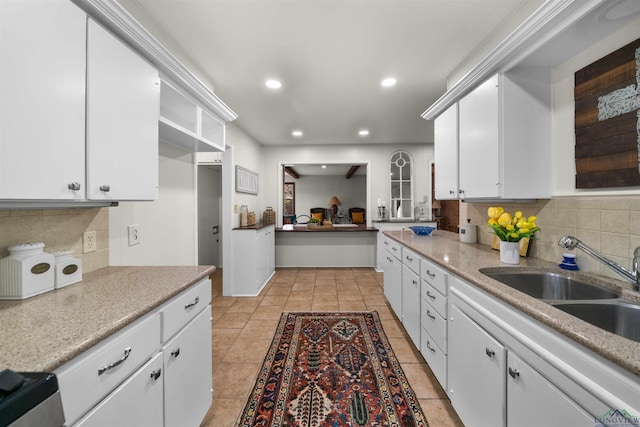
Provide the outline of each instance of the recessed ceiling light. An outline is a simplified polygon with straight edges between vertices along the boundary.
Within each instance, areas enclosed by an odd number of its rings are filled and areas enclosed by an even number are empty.
[[[327,165],[321,165],[321,168],[326,169],[327,167]]]
[[[395,85],[396,83],[396,79],[394,78],[386,78],[381,81],[381,85],[384,87],[390,87]]]
[[[358,131],[358,135],[361,137],[365,137],[369,135],[369,130],[365,129],[362,129]]]
[[[272,89],[278,89],[282,87],[282,83],[280,81],[272,79],[268,80],[265,83],[266,86]]]
[[[300,130],[296,130],[292,131],[292,136],[297,137],[301,137],[303,136],[303,132]]]

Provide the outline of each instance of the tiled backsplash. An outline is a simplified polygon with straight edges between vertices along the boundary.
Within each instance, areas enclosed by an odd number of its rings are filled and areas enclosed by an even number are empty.
[[[79,208],[81,209],[24,210],[6,211],[0,210],[0,259],[8,255],[7,247],[16,244],[34,242],[45,242],[45,251],[49,252],[62,249],[71,249],[76,257],[82,259],[83,272],[87,273],[108,266],[109,262],[109,225],[108,208]],[[97,250],[91,253],[83,254],[82,238],[85,231],[96,231],[97,245]]]
[[[478,226],[478,238],[480,243],[490,245],[493,237],[492,231],[487,225],[487,207],[492,206],[500,206],[512,214],[519,209],[526,216],[534,215],[538,217],[537,225],[542,229],[536,235],[536,240],[532,243],[530,256],[553,262],[561,262],[563,252],[576,252],[578,265],[583,272],[590,272],[609,277],[625,280],[611,269],[579,250],[569,251],[558,246],[557,242],[563,234],[575,236],[588,246],[621,265],[630,269],[633,250],[640,245],[640,196],[617,196],[615,197],[560,197],[547,200],[540,200],[534,203],[467,203],[467,216]]]

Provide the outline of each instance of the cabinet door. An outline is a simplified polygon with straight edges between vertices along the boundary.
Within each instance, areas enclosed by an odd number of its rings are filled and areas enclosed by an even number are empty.
[[[537,427],[542,425],[550,427],[581,426],[589,426],[594,424],[594,417],[587,413],[566,395],[549,382],[529,365],[510,351],[508,355],[507,382],[507,426]]]
[[[257,232],[257,275],[256,292],[259,292],[266,280],[268,272],[268,248],[267,229],[263,228]]]
[[[499,83],[498,74],[484,83],[459,101],[459,159],[460,198],[500,197],[500,169],[501,161],[500,144]]]
[[[87,84],[87,198],[94,200],[152,200],[156,198],[156,188],[158,180],[158,127],[160,84],[157,70],[98,24],[89,19],[88,23]]]
[[[434,152],[435,174],[434,187],[435,185],[435,198],[439,200],[457,199],[459,187],[458,175],[458,105],[457,102],[435,119],[434,124]]]
[[[211,331],[211,305],[203,311],[168,343],[163,347],[165,407],[165,427],[198,426],[205,416],[212,402],[212,354]]]
[[[465,314],[455,305],[451,305],[450,320],[448,332],[448,380],[449,396],[453,406],[465,425],[470,427],[477,426],[488,426],[499,427],[505,425],[505,393],[506,349],[496,340]]]
[[[162,409],[163,401],[162,355],[158,353],[141,368],[75,425],[75,427],[101,427],[124,426],[154,427],[163,425],[163,416]]]
[[[420,304],[421,298],[420,277],[407,266],[403,264],[402,273],[402,322],[405,329],[417,348],[420,348],[421,324],[421,317]]]
[[[85,124],[86,14],[68,0],[0,0],[0,199],[47,199],[52,200],[85,199]],[[73,183],[80,185],[78,191],[68,188]]]
[[[398,319],[402,319],[402,271],[401,262],[387,251],[385,251],[385,257],[383,265],[384,273],[384,294],[390,304]]]
[[[269,226],[267,234],[267,278],[271,277],[275,270],[275,226]]]

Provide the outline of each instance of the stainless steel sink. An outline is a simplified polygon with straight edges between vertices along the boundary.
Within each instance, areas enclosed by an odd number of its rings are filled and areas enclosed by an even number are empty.
[[[618,298],[620,296],[614,292],[585,282],[572,277],[550,272],[529,271],[507,272],[498,272],[481,269],[480,272],[517,290],[539,299],[548,300],[583,300],[606,299]]]
[[[600,328],[618,335],[635,341],[640,342],[640,305],[638,305],[621,300],[610,300],[612,301],[571,303],[557,303],[552,305],[561,310],[569,314]]]

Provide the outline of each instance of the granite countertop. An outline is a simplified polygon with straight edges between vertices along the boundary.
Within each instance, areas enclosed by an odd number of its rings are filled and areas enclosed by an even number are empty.
[[[0,324],[2,328],[0,339],[0,370],[7,368],[17,371],[33,372],[40,371],[52,371],[152,310],[215,271],[215,266],[180,266],[176,267],[107,267],[84,275],[81,282],[23,300],[15,301],[0,301]]]
[[[617,291],[625,299],[640,304],[640,293],[632,291],[631,283],[608,278],[559,269],[557,264],[532,258],[522,258],[519,266],[508,266],[499,262],[499,253],[486,245],[460,243],[458,234],[440,230],[433,232],[431,236],[418,236],[408,230],[383,232],[387,236],[451,271],[458,276],[477,286],[535,319],[579,343],[605,358],[636,375],[640,375],[640,343],[608,332],[568,314],[538,299],[531,297],[481,273],[480,268],[510,268],[524,270],[550,271],[578,277],[582,280]]]

